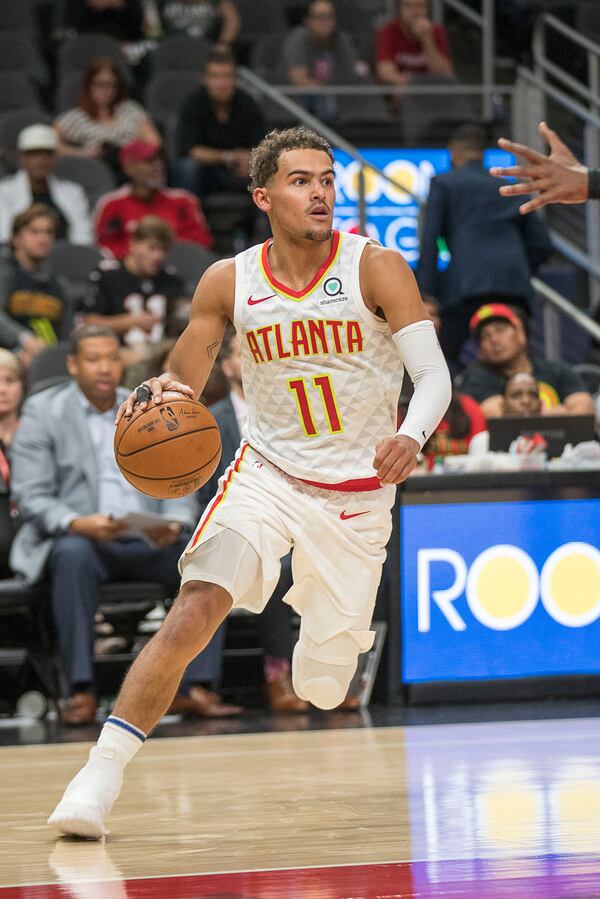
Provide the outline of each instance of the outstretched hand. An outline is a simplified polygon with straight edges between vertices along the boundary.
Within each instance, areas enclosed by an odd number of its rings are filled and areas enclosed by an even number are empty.
[[[149,388],[151,395],[148,400],[138,401],[137,392],[137,388],[132,391],[127,398],[120,406],[117,413],[115,424],[117,425],[123,417],[130,418],[137,404],[141,410],[147,409],[150,399],[156,404],[161,404],[164,392],[173,392],[178,393],[186,397],[194,398],[194,391],[190,386],[173,379],[167,372],[157,377],[148,379],[143,383]]]
[[[378,443],[373,465],[382,484],[398,484],[404,481],[416,468],[419,445],[413,438],[402,435],[396,435],[395,437],[385,438]]]
[[[514,177],[520,180],[515,184],[503,185],[498,191],[504,196],[519,196],[537,192],[537,196],[520,206],[520,213],[525,214],[552,203],[573,204],[585,202],[588,196],[588,172],[559,137],[545,122],[541,122],[538,128],[539,132],[549,146],[550,154],[546,156],[530,147],[502,138],[497,141],[499,146],[524,160],[527,164],[504,167],[492,167],[489,174],[499,177]]]

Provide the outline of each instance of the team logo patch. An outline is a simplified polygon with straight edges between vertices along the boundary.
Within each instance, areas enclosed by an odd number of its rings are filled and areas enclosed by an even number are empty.
[[[327,279],[324,283],[323,287],[324,291],[328,297],[332,297],[340,295],[343,293],[342,283],[340,279],[336,277],[332,277]]]

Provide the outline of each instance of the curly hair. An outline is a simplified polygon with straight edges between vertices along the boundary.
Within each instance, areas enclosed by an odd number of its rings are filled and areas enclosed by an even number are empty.
[[[284,152],[299,149],[310,149],[322,151],[328,155],[333,166],[334,159],[331,147],[327,140],[321,136],[315,131],[304,126],[297,126],[284,130],[274,130],[267,134],[261,142],[251,152],[249,168],[250,176],[249,191],[252,192],[257,188],[266,186],[277,172],[279,157]]]

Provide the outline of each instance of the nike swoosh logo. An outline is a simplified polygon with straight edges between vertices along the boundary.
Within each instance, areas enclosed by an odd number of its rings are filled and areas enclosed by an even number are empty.
[[[345,510],[340,514],[340,520],[348,520],[365,514],[369,514],[370,510],[363,511],[361,512],[348,514]]]
[[[248,305],[255,305],[263,302],[276,296],[278,295],[274,294],[273,294],[268,296],[260,298],[254,299],[253,300],[252,294],[248,299]]]

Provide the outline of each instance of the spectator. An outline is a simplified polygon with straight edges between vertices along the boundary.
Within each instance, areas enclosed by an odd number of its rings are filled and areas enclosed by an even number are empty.
[[[9,496],[11,485],[11,450],[14,436],[19,425],[20,412],[25,390],[25,381],[24,370],[17,356],[7,350],[0,349],[0,494],[6,507],[7,503],[10,516],[0,530],[0,578],[9,578],[13,576],[9,563],[9,557],[12,543],[17,530],[18,520],[16,507],[10,500]]]
[[[414,75],[429,74],[449,78],[454,77],[454,69],[451,60],[448,38],[443,26],[432,24],[429,15],[429,0],[397,0],[397,17],[378,31],[376,42],[376,70],[379,80],[386,84],[408,85]]]
[[[78,33],[97,33],[109,35],[120,41],[136,42],[143,38],[143,0],[63,0],[62,27],[67,31],[74,31]]]
[[[593,414],[593,400],[580,377],[564,363],[549,361],[530,356],[527,346],[527,338],[523,320],[515,310],[502,303],[489,303],[477,310],[471,319],[470,326],[471,333],[479,346],[479,358],[468,366],[458,380],[458,388],[478,401],[486,417],[500,417],[505,409],[504,395],[507,379],[518,372],[530,372],[538,382],[543,414],[552,415],[563,414],[586,415]]]
[[[0,259],[0,346],[16,351],[26,368],[33,357],[45,346],[67,337],[71,329],[72,311],[69,290],[64,280],[49,267],[48,258],[54,244],[55,220],[52,210],[44,204],[35,204],[28,209],[16,216],[12,224],[10,257]]]
[[[448,456],[468,453],[471,442],[476,436],[487,431],[486,419],[479,405],[473,398],[453,389],[449,408],[435,431],[422,449],[427,469],[432,471],[438,458]],[[423,295],[423,302],[438,334],[441,327],[440,309],[436,299],[428,295]]]
[[[47,568],[50,581],[53,612],[63,666],[72,694],[62,714],[63,723],[73,725],[92,723],[97,705],[93,684],[92,649],[99,586],[112,580],[138,580],[141,574],[176,591],[179,583],[177,564],[195,521],[195,500],[191,497],[154,501],[126,483],[116,465],[113,450],[115,412],[127,391],[117,388],[121,375],[118,338],[107,328],[85,327],[75,334],[68,366],[72,381],[36,394],[26,402],[14,449],[13,491],[23,522],[12,547],[11,560],[14,571],[25,576],[30,583],[38,580]],[[147,540],[127,535],[126,513],[143,512],[164,516],[164,522],[146,531]],[[213,711],[218,702],[207,700]]]
[[[183,32],[191,36],[211,40],[223,46],[232,46],[238,35],[240,27],[240,17],[235,5],[231,0],[189,0],[183,3],[178,0],[159,0],[159,12],[162,28],[166,34]]]
[[[266,131],[262,113],[252,98],[237,87],[235,61],[228,51],[217,49],[210,54],[203,75],[203,84],[186,99],[179,114],[177,131],[178,179],[181,184],[202,198],[212,193],[226,191],[247,194],[250,149],[262,139]]]
[[[108,162],[116,172],[120,174],[117,155],[118,149],[137,139],[157,144],[161,143],[159,134],[143,108],[136,102],[130,99],[122,72],[112,59],[98,56],[90,62],[83,77],[81,92],[77,106],[61,114],[54,123],[59,137],[59,151],[65,154],[101,158]]]
[[[23,366],[16,355],[7,350],[0,349],[0,478],[6,487],[9,481],[8,468],[2,458],[8,455],[19,423],[20,409],[24,397],[25,377]]]
[[[100,198],[95,211],[95,226],[98,244],[112,253],[115,258],[121,259],[128,253],[130,237],[140,219],[148,215],[157,216],[169,224],[173,230],[175,239],[190,241],[206,247],[212,247],[212,236],[197,199],[187,191],[165,188],[165,170],[162,149],[160,145],[137,140],[120,149],[119,157],[122,170],[130,180],[123,187]]]
[[[291,558],[288,554],[282,561],[282,572],[279,583],[271,601],[257,619],[264,653],[264,672],[266,693],[271,711],[283,713],[308,712],[309,704],[297,697],[293,690],[291,678],[291,660],[295,639],[292,633],[290,617],[290,607],[281,600],[292,585],[291,568]],[[225,335],[219,356],[220,367],[228,381],[229,394],[211,407],[220,429],[223,449],[219,466],[212,477],[198,493],[202,513],[217,492],[217,483],[233,460],[240,445],[241,433],[247,419],[247,410],[241,375],[241,358],[239,337],[229,330]],[[212,639],[222,646],[226,627],[224,622],[215,634]]]
[[[502,415],[517,415],[528,416],[541,414],[542,406],[539,384],[531,372],[522,371],[514,374],[507,379],[504,390],[502,411]]]
[[[0,180],[0,242],[8,242],[13,218],[35,203],[43,203],[54,211],[56,222],[55,238],[68,240],[75,244],[92,244],[93,237],[87,198],[81,186],[74,182],[57,178],[52,173],[55,164],[58,139],[55,130],[43,123],[26,127],[19,133],[17,141],[20,168],[15,174]]]
[[[533,297],[531,277],[553,249],[546,227],[537,216],[520,217],[517,201],[504,200],[498,194],[496,181],[482,166],[486,132],[480,126],[466,125],[455,130],[449,145],[453,169],[432,179],[423,225],[418,278],[421,290],[439,297],[442,305],[441,345],[451,362],[458,362],[462,346],[467,336],[470,316],[490,297],[501,298],[528,311]],[[437,269],[439,237],[445,239],[451,254],[450,265],[441,278]]]
[[[287,79],[292,86],[311,87],[327,84],[337,84],[350,83],[368,75],[367,65],[359,60],[350,36],[345,32],[338,29],[334,4],[329,0],[310,0],[303,25],[294,28],[285,39],[282,51],[282,58],[285,62]]]
[[[90,274],[90,288],[86,303],[86,323],[111,328],[125,345],[132,347],[142,343],[158,343],[170,330],[170,321],[175,312],[176,302],[184,297],[185,290],[183,280],[169,267],[165,267],[166,256],[172,242],[172,230],[163,220],[154,216],[146,216],[138,222],[132,234],[129,251],[123,260],[102,260],[97,270]]]

